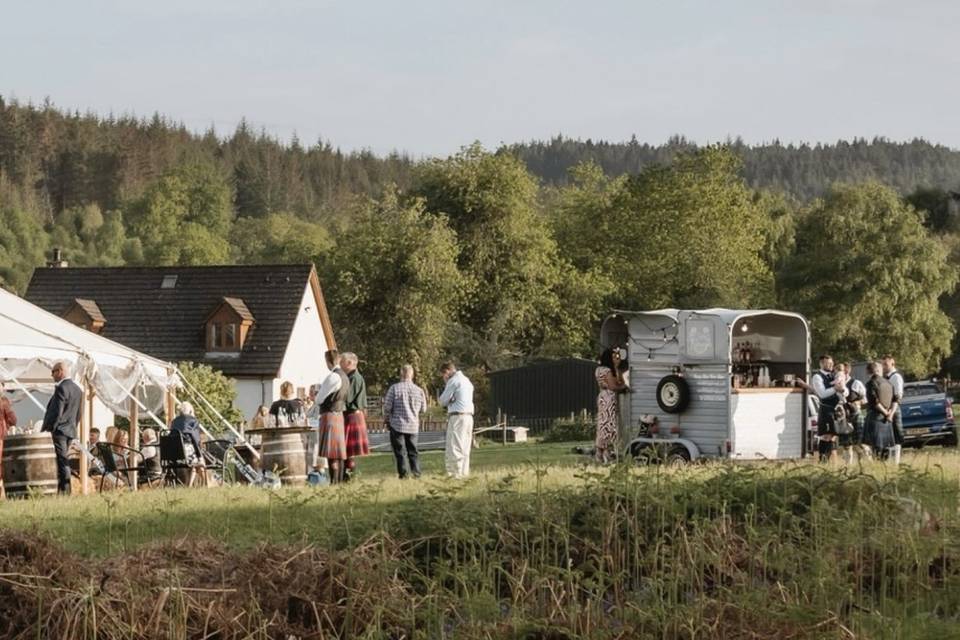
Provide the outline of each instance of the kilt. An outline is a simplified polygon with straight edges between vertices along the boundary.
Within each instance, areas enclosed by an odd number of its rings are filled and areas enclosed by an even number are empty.
[[[318,456],[334,460],[345,460],[347,456],[343,414],[339,412],[321,413],[319,428],[319,447]]]
[[[347,458],[369,455],[369,448],[368,435],[364,413],[360,411],[344,414]]]

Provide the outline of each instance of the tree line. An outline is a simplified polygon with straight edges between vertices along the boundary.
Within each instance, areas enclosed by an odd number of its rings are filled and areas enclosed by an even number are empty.
[[[537,357],[595,354],[598,323],[609,308],[778,306],[802,312],[813,322],[815,348],[856,359],[893,351],[907,370],[922,375],[937,371],[956,349],[958,234],[955,200],[947,189],[960,182],[916,183],[907,191],[869,176],[834,184],[812,199],[752,183],[742,149],[737,144],[679,148],[632,171],[618,173],[595,159],[571,164],[562,180],[543,180],[520,148],[488,150],[474,144],[449,157],[417,161],[398,155],[382,159],[366,153],[343,154],[323,142],[309,148],[282,143],[242,126],[229,138],[193,134],[158,117],[142,120],[62,113],[51,107],[0,103],[0,283],[20,293],[52,247],[60,247],[74,266],[315,262],[340,343],[363,356],[367,378],[375,388],[393,379],[400,363],[409,361],[429,373],[450,356],[480,374]]]

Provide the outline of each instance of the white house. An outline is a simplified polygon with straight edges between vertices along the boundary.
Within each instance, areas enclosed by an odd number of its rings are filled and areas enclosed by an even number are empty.
[[[289,380],[302,395],[328,372],[322,355],[336,344],[316,270],[312,265],[164,267],[71,268],[57,265],[35,270],[25,298],[46,310],[112,340],[165,361],[177,363],[187,361],[211,365],[236,381],[237,407],[248,420],[261,404],[268,405],[279,397],[280,383]]]

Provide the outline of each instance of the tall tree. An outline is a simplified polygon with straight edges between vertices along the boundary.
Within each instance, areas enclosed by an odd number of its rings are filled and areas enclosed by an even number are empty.
[[[810,318],[816,349],[831,351],[841,357],[860,359],[893,352],[904,369],[920,376],[938,370],[942,359],[948,354],[955,327],[939,307],[940,298],[954,290],[957,280],[956,268],[948,263],[946,245],[924,228],[922,215],[901,200],[894,190],[876,183],[857,185],[836,185],[825,198],[811,206],[798,225],[795,253],[787,262],[779,277],[780,298]]]
[[[334,242],[326,228],[319,224],[306,221],[288,213],[275,213],[262,218],[239,218],[234,225],[231,234],[231,242],[237,262],[249,264],[281,264],[308,263],[331,250],[334,246]]]
[[[460,312],[460,322],[467,330],[460,341],[476,344],[473,356],[486,367],[494,368],[508,358],[540,352],[547,343],[566,343],[569,337],[556,333],[575,326],[581,332],[583,317],[571,322],[571,306],[563,304],[563,293],[579,290],[570,283],[577,275],[560,256],[547,218],[537,207],[538,184],[519,160],[507,154],[491,154],[476,144],[447,159],[431,161],[419,166],[412,193],[424,199],[427,210],[446,219],[456,232],[459,246],[458,263],[466,278],[468,294]]]
[[[0,285],[22,294],[26,288],[34,268],[43,264],[48,244],[48,237],[39,221],[34,200],[31,194],[23,194],[0,174]]]
[[[427,214],[419,200],[403,206],[395,192],[389,191],[379,203],[370,201],[357,203],[349,225],[336,231],[337,249],[317,255],[317,263],[323,279],[328,306],[338,331],[338,343],[342,348],[357,352],[364,364],[364,373],[371,386],[383,388],[386,383],[395,380],[401,363],[411,363],[430,377],[437,369],[444,340],[461,296],[463,280],[456,264],[458,250],[455,235],[443,218]]]
[[[224,178],[212,167],[201,165],[186,165],[166,175],[130,207],[130,234],[140,239],[146,263],[153,265],[169,265],[173,264],[194,265],[227,263],[231,249],[227,240],[232,217],[230,188]]]
[[[738,173],[740,161],[729,151],[718,147],[678,155],[671,165],[647,167],[637,176],[625,179],[607,179],[596,166],[583,166],[574,172],[572,185],[560,194],[562,219],[558,233],[564,254],[572,256],[579,269],[597,272],[616,285],[610,303],[623,308],[648,309],[662,307],[746,306],[768,303],[773,296],[772,275],[764,259],[767,248],[768,220],[763,209]]]

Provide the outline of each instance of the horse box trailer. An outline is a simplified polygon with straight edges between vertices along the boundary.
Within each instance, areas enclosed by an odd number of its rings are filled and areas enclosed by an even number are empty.
[[[701,458],[762,459],[801,458],[806,452],[806,394],[794,381],[809,379],[810,344],[808,323],[800,314],[774,310],[735,310],[723,309],[689,310],[664,309],[639,312],[616,311],[602,323],[601,342],[605,348],[618,347],[626,350],[628,364],[627,377],[630,390],[620,396],[621,442],[626,443],[626,453],[640,459],[652,455],[659,459],[694,460]]]

